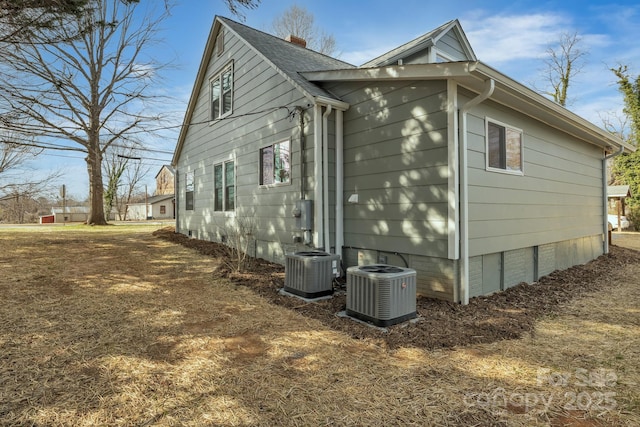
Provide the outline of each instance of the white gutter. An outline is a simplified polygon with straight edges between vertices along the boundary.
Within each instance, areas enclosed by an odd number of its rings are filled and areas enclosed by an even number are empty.
[[[468,144],[467,129],[467,114],[471,109],[487,99],[492,95],[495,88],[495,82],[493,79],[485,80],[483,92],[466,103],[460,110],[461,119],[460,124],[461,141],[460,146],[460,153],[459,157],[460,161],[460,257],[461,264],[460,285],[460,296],[461,302],[466,306],[469,302],[469,241],[468,224],[469,220],[468,209],[468,176],[467,172],[468,164],[468,157],[467,148]]]
[[[319,230],[323,223],[323,206],[322,199],[323,195],[322,164],[322,122],[321,118],[322,114],[322,107],[317,102],[314,106],[314,232],[314,244],[315,248],[320,248],[324,246],[323,235]]]
[[[324,211],[323,213],[324,217],[324,251],[328,253],[330,250],[330,229],[329,206],[329,182],[328,184],[329,177],[328,134],[328,116],[332,113],[332,108],[331,104],[328,104],[324,113],[322,116],[322,130],[323,134],[322,141],[322,149],[323,181],[323,203],[322,203]]]
[[[344,145],[343,124],[343,111],[339,110],[336,110],[335,124],[336,126],[336,134],[335,138],[336,146],[336,199],[335,238],[335,254],[339,255],[342,261],[342,249],[344,242],[344,213],[343,206],[344,198],[343,193],[344,181],[344,173],[343,150]]]
[[[616,157],[624,152],[624,146],[620,146],[619,150],[609,155],[606,155],[603,160],[602,174],[603,192],[603,212],[604,242],[604,254],[609,254],[609,241],[608,218],[607,220],[608,212],[607,182],[607,161],[612,158]]]

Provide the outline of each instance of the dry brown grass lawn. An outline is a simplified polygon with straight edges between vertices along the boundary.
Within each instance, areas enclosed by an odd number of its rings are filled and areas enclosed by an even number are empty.
[[[570,425],[581,426],[640,425],[640,329],[639,290],[640,264],[628,264],[610,277],[611,287],[575,299],[558,314],[539,320],[534,333],[523,338],[442,350],[429,350],[413,347],[388,348],[381,340],[355,339],[296,311],[273,304],[250,289],[218,277],[219,260],[152,236],[152,228],[115,226],[98,228],[48,227],[25,230],[0,230],[0,425],[77,426],[110,425],[163,426],[274,426],[509,425]]]

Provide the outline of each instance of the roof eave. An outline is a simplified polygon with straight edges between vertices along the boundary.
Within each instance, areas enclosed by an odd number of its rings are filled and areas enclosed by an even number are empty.
[[[486,80],[493,79],[497,85],[491,100],[502,104],[584,141],[600,147],[609,152],[621,148],[630,153],[636,149],[613,134],[602,129],[592,123],[483,63],[476,61],[459,62],[428,64],[414,64],[408,65],[309,72],[301,74],[310,81],[327,82],[406,80],[437,80],[448,79],[456,81],[459,85],[475,92],[481,91]]]
[[[462,77],[469,74],[475,67],[476,62],[454,62],[450,63],[424,64],[398,65],[391,65],[382,67],[319,71],[301,73],[301,75],[311,82],[332,82],[365,81],[406,80],[423,80],[440,79]]]
[[[622,148],[627,152],[633,152],[636,148],[609,132],[604,130],[587,120],[492,68],[484,63],[478,62],[471,74],[477,79],[477,85],[471,89],[477,90],[482,87],[481,83],[488,79],[493,79],[496,83],[496,89],[491,99],[547,124],[548,125],[594,145],[599,146],[609,152]]]
[[[212,54],[215,41],[215,37],[222,24],[216,16],[212,25],[198,70],[192,91],[189,100],[178,138],[178,141],[172,158],[171,165],[174,169],[177,167],[177,162],[184,143],[191,119],[197,103],[198,94],[203,84],[205,75],[207,71],[209,60]]]

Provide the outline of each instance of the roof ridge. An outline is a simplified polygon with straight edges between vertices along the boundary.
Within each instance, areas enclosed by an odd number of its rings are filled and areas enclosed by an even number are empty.
[[[309,52],[313,54],[322,56],[331,60],[340,62],[347,66],[351,67],[355,67],[355,65],[329,55],[314,50],[307,47],[303,47],[294,43],[285,40],[277,36],[261,30],[223,16],[218,15],[217,18],[222,21],[224,21],[228,24],[230,23],[241,26],[247,29],[247,30],[256,32],[269,37],[287,46],[291,46],[304,52]]]
[[[434,37],[434,35],[441,33],[445,29],[453,24],[457,22],[459,23],[458,19],[452,19],[439,26],[420,35],[400,45],[395,47],[388,51],[380,55],[365,62],[358,67],[361,68],[375,67],[379,65],[373,65],[377,63],[382,59],[386,57],[393,56],[392,54],[401,52],[409,46],[418,42],[419,41],[423,41]]]

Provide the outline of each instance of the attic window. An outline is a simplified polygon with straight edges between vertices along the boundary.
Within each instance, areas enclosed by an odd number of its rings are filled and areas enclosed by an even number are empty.
[[[514,128],[502,123],[487,119],[486,126],[486,139],[487,169],[489,170],[519,174],[522,174],[523,168],[523,134],[522,130]]]
[[[216,38],[216,44],[215,42],[216,50],[216,55],[219,56],[224,52],[224,31],[221,29],[218,34]]]
[[[211,119],[214,120],[221,118],[231,113],[232,109],[233,73],[233,69],[232,64],[230,64],[226,67],[210,81],[211,93]]]

